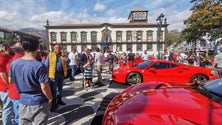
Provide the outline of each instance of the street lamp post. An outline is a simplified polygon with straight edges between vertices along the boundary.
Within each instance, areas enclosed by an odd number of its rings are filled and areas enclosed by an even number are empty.
[[[108,51],[108,33],[107,24],[105,24],[105,29],[103,33],[103,53],[108,52],[107,49]]]
[[[162,22],[164,17],[165,16],[161,13],[156,20],[157,22],[157,27],[158,25],[157,30],[157,45],[158,55],[158,59],[160,59],[160,46],[161,32]]]

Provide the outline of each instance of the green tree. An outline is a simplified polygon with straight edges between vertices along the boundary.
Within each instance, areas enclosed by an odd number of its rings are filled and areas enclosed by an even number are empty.
[[[0,44],[6,44],[6,43],[10,45],[11,45],[15,44],[18,40],[18,39],[15,34],[16,33],[10,32],[6,34],[4,38],[0,38]]]
[[[185,21],[185,23],[187,27],[183,30],[182,29],[181,37],[188,42],[196,41],[198,39],[202,36],[207,32],[212,34],[213,35],[212,29],[218,28],[221,29],[222,17],[222,9],[221,4],[222,6],[222,0],[191,0],[191,3],[194,3],[194,6],[191,8],[192,12],[191,16]]]
[[[169,45],[180,43],[181,41],[181,33],[177,30],[171,30],[173,31],[169,31],[166,35],[166,46],[171,46]]]

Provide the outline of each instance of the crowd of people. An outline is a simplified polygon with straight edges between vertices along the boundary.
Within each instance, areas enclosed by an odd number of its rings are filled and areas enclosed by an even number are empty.
[[[84,52],[80,54],[74,49],[67,55],[62,49],[59,44],[54,45],[53,51],[39,51],[39,40],[27,37],[28,38],[24,37],[22,40],[14,45],[7,45],[1,46],[0,53],[0,96],[2,104],[2,117],[3,125],[9,125],[16,124],[14,125],[41,124],[47,124],[48,119],[50,111],[56,111],[58,105],[66,105],[66,103],[62,100],[64,80],[67,75],[68,68],[71,68],[70,80],[75,82],[75,74],[77,69],[80,69],[83,75],[83,89],[89,90],[93,88],[92,79],[92,71],[96,69],[98,76],[98,80],[97,84],[101,86],[103,85],[102,77],[101,74],[103,69],[103,65],[107,62],[109,66],[109,74],[113,71],[114,66],[113,65],[116,56],[110,52],[108,53],[106,58],[99,48],[97,48],[95,53],[92,53],[89,48],[85,48]]]
[[[108,51],[105,52],[99,48],[94,51],[88,48],[85,48],[84,52],[80,53],[75,49],[68,53],[62,50],[61,46],[59,44],[55,44],[52,51],[39,51],[39,41],[35,39],[27,37],[24,37],[21,41],[13,45],[5,45],[1,47],[0,52],[0,98],[3,104],[2,113],[2,120],[4,125],[11,125],[13,121],[14,125],[41,124],[47,124],[47,122],[50,111],[56,111],[59,105],[67,105],[62,99],[63,95],[63,88],[64,80],[67,76],[69,70],[70,68],[69,81],[75,81],[75,77],[77,70],[81,71],[83,80],[82,83],[83,89],[87,91],[97,85],[102,86],[104,85],[101,73],[103,72],[103,66],[107,64],[109,73],[110,75],[114,69],[114,64],[119,64],[120,67],[126,65],[133,66],[136,61],[140,62],[155,58],[154,56],[148,54],[146,49],[142,54],[136,54],[129,50],[129,52],[115,53]],[[188,54],[182,53],[178,54],[172,51],[171,51],[169,55],[163,55],[162,59],[183,63],[186,62],[192,65],[199,63],[199,66],[205,67],[207,65],[207,61],[213,64],[213,69],[222,69],[222,58],[221,53],[215,57],[215,60],[206,58],[206,56],[201,54],[197,55],[193,53]],[[93,72],[97,72],[97,81],[93,84]]]
[[[179,53],[172,51],[169,52],[171,53],[163,55],[163,59],[176,62],[185,64],[198,66],[205,67],[211,66],[213,62],[214,58],[214,56],[207,55],[206,53],[196,53],[192,52],[186,53],[188,54],[181,52]]]

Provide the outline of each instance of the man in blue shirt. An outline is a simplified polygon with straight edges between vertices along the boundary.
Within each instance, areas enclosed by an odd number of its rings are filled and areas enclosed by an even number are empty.
[[[47,125],[47,123],[49,115],[49,111],[52,100],[52,96],[49,84],[48,83],[49,80],[47,74],[47,69],[44,64],[36,60],[36,55],[38,51],[39,47],[39,41],[35,39],[26,37],[28,38],[23,38],[21,42],[23,48],[25,52],[25,55],[21,58],[17,59],[12,62],[10,66],[9,77],[9,83],[12,83],[14,81],[17,90],[20,95],[19,115],[19,124],[22,125],[36,124],[40,125]]]

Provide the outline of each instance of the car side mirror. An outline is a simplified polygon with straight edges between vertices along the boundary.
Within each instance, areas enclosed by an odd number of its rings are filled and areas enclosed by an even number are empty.
[[[148,70],[152,72],[155,72],[157,70],[154,68],[149,68]]]

